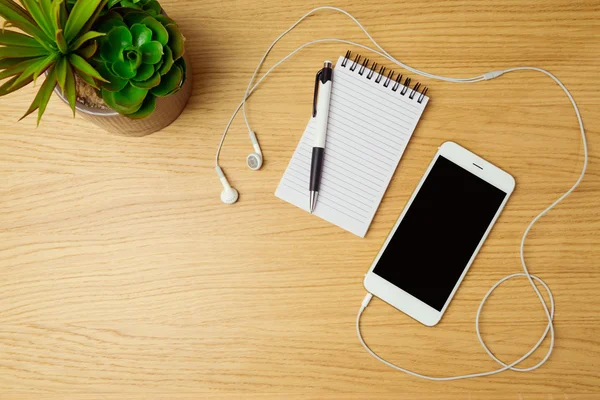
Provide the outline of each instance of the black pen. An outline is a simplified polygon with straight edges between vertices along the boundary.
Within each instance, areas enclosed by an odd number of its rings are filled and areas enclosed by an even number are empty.
[[[313,107],[313,118],[315,118],[315,139],[312,153],[309,189],[310,197],[310,212],[312,213],[316,207],[320,186],[323,163],[329,113],[329,109],[332,87],[333,70],[331,61],[324,61],[324,67],[316,74]]]

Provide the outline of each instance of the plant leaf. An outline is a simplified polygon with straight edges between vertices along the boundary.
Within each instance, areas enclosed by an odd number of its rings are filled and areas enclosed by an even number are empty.
[[[87,84],[96,89],[99,89],[96,83],[92,77],[85,73],[81,71],[78,71],[77,74],[81,79],[87,83]]]
[[[51,3],[50,17],[54,30],[55,31],[61,29],[64,31],[63,11],[64,5],[64,0],[57,0]]]
[[[0,58],[11,58],[34,57],[48,55],[49,51],[43,48],[26,47],[14,46],[9,47],[0,47]]]
[[[133,38],[133,44],[138,47],[146,43],[151,41],[153,33],[149,28],[139,23],[136,23],[131,26],[130,30],[132,34]]]
[[[96,53],[98,46],[96,40],[89,45],[77,51],[77,53],[85,59],[89,59]]]
[[[148,79],[153,75],[155,71],[152,65],[148,64],[142,64],[137,70],[136,76],[132,80],[139,81],[144,81]]]
[[[82,0],[76,2],[67,20],[65,27],[65,39],[70,43],[79,33],[88,21],[94,14],[101,1],[102,0],[89,0],[81,1]]]
[[[39,123],[48,103],[53,90],[56,85],[56,74],[54,66],[49,72],[46,79],[40,88],[33,102],[27,111],[20,120],[21,120],[29,115],[37,109],[38,113],[37,125],[39,126]]]
[[[141,104],[145,98],[149,91],[146,89],[137,88],[129,84],[119,92],[114,92],[114,99],[115,103],[122,107],[127,108],[131,108]]]
[[[49,19],[50,15],[46,15],[42,9],[38,1],[34,0],[21,0],[25,7],[39,27],[49,36],[52,36],[54,29],[52,29],[52,24]]]
[[[62,54],[68,54],[69,52],[68,44],[67,43],[64,36],[63,31],[62,29],[58,29],[56,32],[56,43],[58,47],[58,48]]]
[[[0,31],[0,45],[14,45],[24,47],[43,47],[37,40],[30,36],[15,32],[6,30],[2,30],[4,31]]]
[[[147,117],[151,115],[154,111],[156,107],[156,97],[152,95],[148,95],[142,104],[140,108],[136,112],[129,114],[124,114],[128,117],[134,119],[142,119]]]
[[[150,29],[153,33],[152,40],[160,42],[161,45],[167,45],[169,38],[169,33],[165,27],[152,16],[148,16],[142,19],[140,23],[144,25]]]
[[[75,77],[73,68],[71,67],[69,63],[66,63],[67,70],[66,75],[65,87],[63,91],[71,107],[74,116],[75,116],[76,106],[76,92]]]
[[[44,58],[43,55],[42,57],[26,59],[25,60],[10,67],[0,72],[0,79],[4,79],[16,75],[18,75],[25,71],[31,64],[34,64]]]
[[[35,25],[35,22],[29,13],[15,2],[11,0],[0,0],[0,15],[6,20],[13,20],[17,21],[26,22],[32,25]]]
[[[157,96],[162,97],[167,96],[181,87],[181,83],[183,79],[183,72],[180,66],[175,65],[168,73],[162,76],[161,83],[155,88],[151,89],[151,93]]]
[[[173,59],[176,60],[183,56],[185,50],[184,45],[185,39],[180,30],[178,26],[173,24],[170,24],[165,27],[169,34],[169,38],[168,47],[170,47],[173,53]]]
[[[161,43],[157,41],[152,41],[139,46],[142,53],[142,57],[143,63],[148,64],[156,64],[162,59],[163,55],[163,47]]]
[[[13,92],[27,85],[33,81],[33,78],[31,77],[28,78],[17,85],[14,84],[18,77],[16,76],[10,79],[0,86],[0,96],[3,96]]]
[[[69,60],[74,68],[92,77],[101,81],[106,82],[106,81],[87,61],[77,54],[71,53],[69,56]]]
[[[102,97],[108,106],[112,109],[120,113],[125,115],[134,113],[138,111],[141,107],[143,105],[143,101],[136,105],[132,107],[124,107],[115,102],[115,96],[117,92],[113,92],[102,90]]]
[[[66,83],[67,75],[67,64],[68,66],[67,58],[63,56],[57,61],[55,68],[57,81],[62,91],[65,92]]]
[[[49,68],[55,61],[57,56],[56,54],[51,54],[46,57],[40,57],[40,60],[37,62],[28,66],[24,71],[17,79],[14,83],[15,86],[26,80],[31,77],[35,81],[39,75]]]
[[[98,67],[98,70],[104,78],[108,80],[108,82],[102,84],[102,88],[112,92],[116,92],[121,90],[127,85],[128,81],[120,78],[113,73],[108,67],[105,62]]]
[[[159,85],[161,81],[161,76],[157,71],[151,78],[145,81],[132,81],[130,82],[134,87],[142,89],[151,89]]]
[[[89,31],[82,35],[77,38],[76,40],[71,43],[70,49],[72,50],[76,50],[80,48],[84,43],[90,40],[100,37],[105,36],[105,34],[103,33],[93,31]]]
[[[3,27],[13,26],[19,29],[25,33],[35,38],[41,45],[47,49],[52,49],[51,43],[53,43],[54,39],[46,35],[47,34],[34,25],[26,21],[14,20],[6,20]]]
[[[103,10],[108,1],[109,0],[101,0],[94,13],[89,18],[86,23],[81,30],[83,32],[87,32],[92,30],[92,28],[96,22]]]
[[[128,80],[132,78],[136,75],[136,70],[134,67],[134,62],[128,60],[123,61],[117,61],[112,64],[112,71],[119,77],[123,79]]]
[[[25,58],[12,58],[4,59],[0,61],[0,69],[5,69],[13,66],[29,59],[29,57]]]
[[[163,63],[159,70],[160,74],[164,75],[169,72],[172,67],[174,63],[174,61],[171,49],[167,46],[168,47],[164,47],[165,53],[163,57],[164,62]]]
[[[32,64],[34,64],[39,61],[45,58],[43,56],[41,57],[31,58],[27,58],[22,61],[11,66],[0,73],[0,79],[5,79],[11,76],[19,75],[24,71]]]

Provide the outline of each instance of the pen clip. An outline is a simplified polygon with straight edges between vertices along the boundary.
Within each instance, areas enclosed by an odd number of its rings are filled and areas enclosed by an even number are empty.
[[[323,72],[323,70],[319,70],[317,74],[316,73],[315,84],[314,94],[313,105],[313,119],[316,115],[317,111],[317,102],[319,85],[319,81],[321,76]]]

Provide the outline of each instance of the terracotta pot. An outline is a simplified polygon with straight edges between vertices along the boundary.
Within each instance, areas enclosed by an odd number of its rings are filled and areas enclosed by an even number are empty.
[[[165,97],[157,97],[157,102],[155,111],[148,117],[143,119],[132,119],[122,116],[115,111],[111,110],[105,110],[89,107],[79,103],[76,104],[76,110],[83,118],[92,122],[98,126],[109,132],[121,135],[138,137],[147,135],[163,129],[175,121],[183,111],[192,93],[193,80],[192,67],[187,52],[184,56],[187,66],[187,74],[186,81],[183,86],[176,94]],[[57,84],[55,91],[60,98],[68,105],[68,102]]]

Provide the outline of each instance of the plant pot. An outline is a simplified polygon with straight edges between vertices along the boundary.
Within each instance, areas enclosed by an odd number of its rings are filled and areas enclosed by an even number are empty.
[[[89,107],[80,103],[76,103],[76,110],[83,118],[92,122],[98,126],[109,132],[121,135],[137,137],[148,135],[165,128],[175,121],[183,111],[192,93],[193,80],[192,67],[187,53],[183,55],[187,66],[187,75],[186,80],[182,88],[176,93],[170,96],[157,98],[156,110],[149,117],[142,119],[133,119],[125,117],[110,109],[106,110]],[[58,85],[54,90],[59,97],[68,105],[68,102]]]

